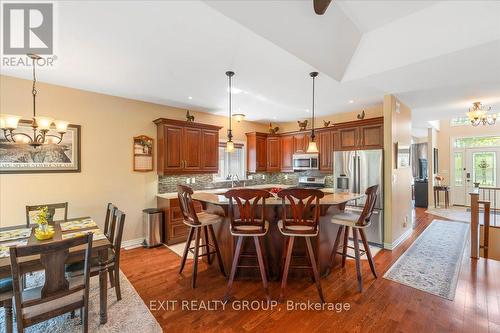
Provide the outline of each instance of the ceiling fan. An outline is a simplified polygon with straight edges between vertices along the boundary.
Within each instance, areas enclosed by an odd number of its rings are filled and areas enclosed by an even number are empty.
[[[329,5],[332,0],[313,0],[313,4],[315,13],[318,15],[323,15],[326,11]]]

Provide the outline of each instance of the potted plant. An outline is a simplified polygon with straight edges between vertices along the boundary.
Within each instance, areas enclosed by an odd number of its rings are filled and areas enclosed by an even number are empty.
[[[34,216],[34,221],[37,225],[35,232],[35,237],[39,240],[44,240],[51,239],[54,235],[54,231],[53,227],[48,224],[50,220],[51,222],[53,217],[49,210],[47,206],[40,207],[40,208]]]
[[[436,181],[436,185],[439,186],[441,186],[442,182],[444,179],[444,177],[439,175],[437,175],[434,177]]]

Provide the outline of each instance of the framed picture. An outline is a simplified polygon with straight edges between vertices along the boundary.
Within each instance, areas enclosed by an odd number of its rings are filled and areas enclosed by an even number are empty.
[[[3,131],[0,131],[0,173],[5,174],[28,173],[62,173],[60,172],[72,173],[81,172],[81,126],[70,124],[60,143],[48,143],[35,148],[26,143],[23,139],[24,135],[19,135],[15,136],[17,143],[7,142]],[[21,120],[15,133],[23,133],[30,136],[34,135],[31,125],[31,121]],[[59,136],[56,131],[50,130],[47,134]],[[48,140],[53,139],[50,136]]]
[[[408,168],[410,165],[410,145],[403,145],[396,142],[395,145],[395,149],[397,157],[396,164],[396,169],[401,168]]]
[[[134,155],[133,163],[133,170],[135,171],[144,172],[153,171],[153,139],[147,136],[142,135],[133,138],[133,157]]]

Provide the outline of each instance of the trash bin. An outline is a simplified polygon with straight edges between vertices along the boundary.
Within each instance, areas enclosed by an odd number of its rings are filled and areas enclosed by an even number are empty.
[[[163,210],[156,208],[149,208],[143,210],[143,220],[144,232],[145,238],[143,242],[143,246],[149,248],[161,245],[162,244],[163,224]]]

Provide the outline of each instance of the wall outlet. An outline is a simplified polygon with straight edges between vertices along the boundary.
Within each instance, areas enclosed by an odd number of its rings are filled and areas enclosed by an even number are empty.
[[[246,178],[248,178],[248,180],[253,180],[253,175],[250,175]]]
[[[262,175],[262,178],[263,180],[266,179],[266,175]]]
[[[288,180],[288,175],[285,175],[284,178],[286,180]]]
[[[196,181],[195,177],[193,177],[192,176],[191,181],[192,184],[196,183]]]
[[[408,216],[405,216],[403,224],[403,226],[405,229],[408,225]]]
[[[190,178],[186,178],[186,184],[190,184],[190,180],[192,180]]]

